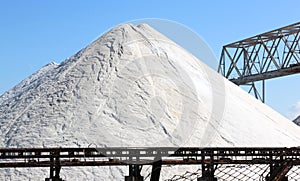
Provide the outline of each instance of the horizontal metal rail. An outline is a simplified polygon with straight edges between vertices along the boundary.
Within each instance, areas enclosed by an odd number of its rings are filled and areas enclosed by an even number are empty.
[[[285,68],[278,70],[270,71],[259,74],[248,75],[246,76],[241,77],[234,79],[228,79],[232,82],[238,85],[243,85],[252,82],[264,80],[280,77],[281,77],[294,74],[296,73],[300,73],[300,65],[298,66],[296,66]]]
[[[284,148],[276,147],[278,148],[257,148],[208,148],[186,147],[177,148],[173,147],[143,148],[130,148],[112,147],[110,148],[0,148],[0,167],[48,167],[54,164],[58,164],[61,166],[102,166],[125,165],[130,165],[134,164],[143,165],[152,165],[155,160],[161,160],[163,165],[173,165],[196,164],[206,164],[210,163],[215,164],[272,164],[284,161],[291,161],[293,165],[300,165],[300,147]],[[55,162],[49,160],[52,159],[60,160]]]

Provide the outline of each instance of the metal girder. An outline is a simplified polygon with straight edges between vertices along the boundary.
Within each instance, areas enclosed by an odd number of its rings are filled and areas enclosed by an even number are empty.
[[[239,41],[223,46],[218,69],[218,72],[233,82],[238,85],[244,85],[251,84],[250,90],[249,92],[254,94],[254,96],[264,102],[265,102],[264,89],[264,85],[259,92],[255,82],[284,76],[293,74],[300,73],[300,22],[294,24],[264,33]]]
[[[231,47],[252,46],[256,44],[258,44],[261,42],[258,40],[258,36],[262,37],[262,39],[263,41],[268,40],[272,40],[278,38],[278,36],[279,32],[282,36],[288,36],[297,32],[299,32],[300,24],[300,22],[299,22],[283,27],[267,32],[261,34],[248,38],[226,45],[227,47]]]

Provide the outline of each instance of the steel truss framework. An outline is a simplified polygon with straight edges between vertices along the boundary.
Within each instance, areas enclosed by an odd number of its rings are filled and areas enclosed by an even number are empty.
[[[265,85],[264,80],[294,74],[300,72],[300,46],[299,42],[300,36],[300,22],[287,26],[239,41],[223,46],[219,63],[218,72],[237,85],[250,85],[249,93],[253,93],[255,97],[265,102]],[[262,86],[257,86],[257,81],[262,81]]]
[[[152,165],[151,181],[159,180],[161,169],[163,165],[201,165],[200,177],[197,177],[197,180],[217,180],[216,175],[217,172],[222,175],[228,172],[221,169],[224,165],[238,166],[245,165],[262,165],[261,169],[263,178],[260,179],[269,181],[270,180],[274,181],[287,180],[286,174],[294,167],[300,164],[300,147],[284,148],[206,148],[186,147],[182,148],[172,147],[142,148],[124,148],[114,147],[110,148],[4,148],[0,149],[0,168],[21,167],[50,167],[50,177],[45,180],[62,180],[60,177],[60,171],[61,167],[92,166],[129,166],[129,174],[124,180],[143,180],[141,174],[141,170],[144,165]],[[249,181],[252,174],[245,174]],[[296,175],[300,175],[300,170],[295,170]],[[219,179],[223,180],[221,175]]]

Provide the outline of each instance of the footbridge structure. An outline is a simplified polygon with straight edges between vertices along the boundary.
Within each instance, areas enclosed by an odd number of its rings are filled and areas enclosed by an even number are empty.
[[[300,22],[293,24],[267,32],[229,44],[225,45],[222,50],[219,63],[218,72],[237,85],[249,85],[249,93],[252,93],[255,97],[265,103],[265,80],[290,75],[300,73],[300,46],[299,42],[300,38]]]

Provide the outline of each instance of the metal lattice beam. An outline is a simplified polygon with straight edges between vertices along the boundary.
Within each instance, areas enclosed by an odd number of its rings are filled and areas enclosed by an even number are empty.
[[[260,99],[264,102],[265,101],[264,90],[264,82],[261,87],[262,91],[262,96],[259,92],[255,83],[269,79],[300,73],[300,22],[261,34],[239,41],[223,46],[218,71],[220,73],[229,80],[238,85],[251,85],[250,90],[255,96],[256,98]]]

